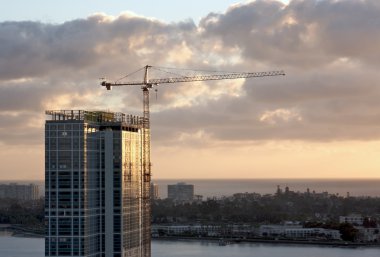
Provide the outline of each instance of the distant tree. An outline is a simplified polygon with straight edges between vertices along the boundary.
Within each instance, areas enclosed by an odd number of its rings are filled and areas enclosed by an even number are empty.
[[[339,227],[339,230],[341,234],[342,239],[345,241],[352,241],[352,242],[356,240],[358,235],[358,231],[352,224],[346,223],[341,223]]]

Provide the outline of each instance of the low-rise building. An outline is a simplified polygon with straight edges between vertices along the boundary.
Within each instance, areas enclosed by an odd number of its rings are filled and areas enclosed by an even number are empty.
[[[355,226],[355,227],[358,231],[358,236],[357,240],[359,241],[366,242],[380,242],[380,228],[376,227],[377,228],[368,228],[361,226]]]
[[[207,236],[220,236],[221,226],[217,225],[152,225],[152,235],[153,237],[164,236],[180,236],[189,235],[202,236],[200,235]]]
[[[299,239],[324,239],[337,240],[341,240],[341,235],[339,231],[339,230],[326,229],[322,228],[291,228],[289,229],[285,229],[284,234],[286,238]]]
[[[362,225],[364,221],[364,217],[362,215],[356,214],[351,214],[347,216],[340,216],[339,219],[339,223],[347,223],[355,225]]]
[[[12,183],[8,184],[0,184],[0,199],[9,198],[9,199],[26,200],[35,200],[39,199],[39,190],[38,186],[34,184],[24,185],[19,184],[15,183]]]
[[[194,185],[181,182],[181,183],[174,184],[172,185],[168,185],[168,198],[173,200],[176,201],[192,201],[194,198]]]
[[[259,231],[259,235],[263,237],[273,237],[293,239],[324,239],[337,240],[341,240],[341,235],[339,230],[326,229],[322,228],[304,228],[300,225],[261,225]]]

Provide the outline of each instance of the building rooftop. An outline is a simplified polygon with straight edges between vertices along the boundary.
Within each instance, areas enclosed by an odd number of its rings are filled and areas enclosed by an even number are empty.
[[[50,119],[46,120],[59,121],[76,121],[99,122],[103,123],[106,122],[119,122],[126,123],[132,125],[141,125],[144,118],[137,116],[131,115],[127,115],[123,113],[118,112],[102,111],[75,110],[46,110],[45,113],[46,115],[50,115]]]

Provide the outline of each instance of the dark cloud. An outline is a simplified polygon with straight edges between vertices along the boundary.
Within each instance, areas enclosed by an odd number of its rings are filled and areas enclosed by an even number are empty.
[[[71,68],[72,70],[88,66],[93,60],[95,56],[92,51],[91,38],[87,38],[86,32],[80,32],[80,25],[78,21],[74,21],[63,25],[56,25],[44,24],[33,22],[5,22],[0,25],[0,40],[1,44],[0,49],[0,80],[15,79],[22,77],[36,77],[41,76],[45,77],[51,71],[62,69],[66,66]]]
[[[145,64],[139,60],[138,51],[142,48],[146,47],[152,50],[162,50],[161,56],[167,53],[164,49],[170,49],[171,45],[183,40],[183,33],[195,30],[195,25],[191,21],[174,24],[167,24],[139,17],[123,15],[115,19],[101,15],[95,15],[85,19],[80,19],[55,25],[28,21],[24,22],[6,22],[0,23],[0,80],[8,80],[23,77],[45,77],[62,70],[88,73],[90,68],[96,70],[100,67],[113,75],[121,75],[121,71],[132,70]],[[168,37],[168,45],[162,45],[159,41],[160,37]],[[119,73],[109,71],[115,70]]]
[[[226,45],[232,45],[237,46],[243,50],[244,55],[252,60],[278,65],[301,67],[311,67],[322,66],[340,57],[353,58],[365,62],[379,64],[380,51],[378,47],[380,40],[380,34],[378,30],[380,23],[380,2],[375,0],[358,1],[354,0],[337,1],[301,0],[295,0],[286,6],[276,1],[255,1],[246,5],[242,5],[231,8],[224,14],[211,14],[203,19],[199,25],[204,29],[204,37],[220,37]]]

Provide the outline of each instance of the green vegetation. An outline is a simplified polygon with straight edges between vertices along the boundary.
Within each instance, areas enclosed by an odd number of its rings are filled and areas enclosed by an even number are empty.
[[[152,223],[157,224],[209,224],[216,225],[239,224],[248,224],[256,226],[263,224],[279,224],[285,221],[297,221],[309,228],[315,227],[340,230],[344,241],[355,241],[358,235],[358,231],[353,225],[346,223],[339,224],[339,216],[344,216],[355,213],[372,219],[364,219],[363,226],[369,228],[378,228],[377,220],[380,210],[380,198],[366,197],[342,197],[325,193],[318,194],[308,193],[297,193],[289,191],[285,193],[279,192],[274,195],[262,195],[254,193],[244,193],[218,199],[214,198],[205,201],[183,202],[174,202],[168,199],[152,201]],[[44,227],[44,199],[33,201],[21,201],[9,199],[0,199],[0,224],[12,224],[23,230],[43,233]]]
[[[343,216],[355,213],[365,216],[373,217],[380,212],[380,198],[361,198],[353,197],[345,198],[334,195],[305,193],[297,193],[291,192],[272,195],[246,194],[236,194],[230,197],[226,197],[219,199],[209,199],[202,202],[180,203],[171,201],[167,199],[161,200],[157,200],[152,203],[153,223],[182,222],[221,223],[225,222],[238,223],[267,224],[276,224],[286,221],[315,222],[338,222],[339,216]]]
[[[346,223],[339,223],[339,216],[346,216],[353,213],[359,214],[365,217],[373,217],[370,219],[365,219],[363,224],[357,224],[369,228],[377,228],[376,215],[380,214],[380,198],[362,197],[341,197],[324,193],[297,193],[288,190],[284,193],[280,191],[273,195],[263,195],[252,193],[236,194],[230,197],[224,197],[220,199],[211,199],[201,202],[174,202],[168,199],[155,201],[152,205],[153,219],[153,223],[160,224],[160,223],[213,224],[249,224],[253,225],[270,224],[278,224],[288,221],[296,221],[309,228],[322,228],[339,230],[344,241],[356,241],[359,235],[359,231],[352,224]]]
[[[20,225],[21,228],[28,229],[35,231],[39,231],[43,230],[44,226],[44,200],[27,201],[23,201],[11,199],[0,199],[0,224],[15,224]]]

